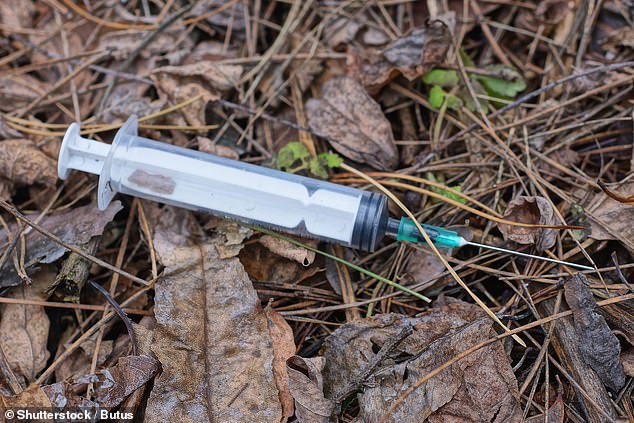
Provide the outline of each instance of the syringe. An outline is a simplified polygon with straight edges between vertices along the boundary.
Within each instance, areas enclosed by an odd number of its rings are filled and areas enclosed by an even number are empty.
[[[64,137],[58,159],[58,174],[61,179],[67,179],[71,168],[99,175],[98,192],[98,207],[104,210],[117,192],[203,212],[253,225],[259,226],[373,252],[386,235],[403,241],[425,242],[413,223],[406,218],[399,220],[388,217],[386,197],[382,194],[357,189],[224,158],[198,151],[159,142],[138,136],[138,121],[133,115],[118,131],[111,145],[81,137],[79,124],[71,124]],[[591,270],[590,267],[469,242],[453,231],[430,225],[422,225],[433,243],[440,247],[458,247],[470,244]]]

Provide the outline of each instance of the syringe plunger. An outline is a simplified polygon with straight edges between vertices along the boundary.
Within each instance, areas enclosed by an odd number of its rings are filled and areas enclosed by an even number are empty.
[[[58,174],[61,179],[66,179],[71,168],[99,175],[98,204],[104,210],[117,192],[213,214],[225,218],[337,243],[354,248],[373,251],[384,235],[388,217],[386,199],[383,195],[228,159],[201,152],[151,140],[138,136],[138,121],[132,116],[120,129],[111,145],[81,137],[78,124],[72,124],[68,129],[63,140],[58,162]]]

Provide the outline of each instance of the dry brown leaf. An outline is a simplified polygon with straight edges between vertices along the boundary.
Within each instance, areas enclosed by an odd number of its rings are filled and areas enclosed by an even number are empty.
[[[410,252],[405,269],[406,274],[412,278],[416,284],[427,282],[431,282],[435,278],[446,271],[446,267],[437,255],[427,249],[417,249]],[[458,232],[462,237],[468,241],[473,240],[473,233],[467,228],[463,226],[449,228]],[[453,256],[455,249],[441,248],[440,251],[447,256]]]
[[[79,375],[87,374],[90,370],[96,346],[96,341],[97,333],[80,344],[67,359],[58,366],[55,371],[56,380],[63,381]],[[97,356],[97,366],[102,366],[113,351],[113,340],[102,340],[99,346],[99,350]]]
[[[599,179],[598,184],[602,191],[611,198],[621,203],[630,205],[634,205],[634,195],[623,195],[619,193],[613,191],[608,188],[605,183],[600,180]]]
[[[524,9],[520,10],[515,20],[516,26],[533,31],[537,30],[541,27],[546,34],[551,34],[566,17],[567,14],[575,13],[575,8],[571,8],[571,3],[567,0],[540,0],[535,10]]]
[[[624,369],[624,373],[629,377],[634,377],[634,348],[632,346],[621,354],[621,361]]]
[[[157,100],[153,101],[143,95],[147,87],[143,84],[132,82],[117,85],[109,97],[102,115],[102,120],[104,123],[125,122],[132,114],[141,117],[157,112],[164,107],[164,101]]]
[[[383,51],[383,55],[388,62],[404,76],[411,81],[420,76],[432,66],[443,61],[451,43],[450,25],[439,19],[433,19],[425,28],[415,28],[403,36],[391,42]]]
[[[289,259],[284,258],[274,253],[259,243],[254,243],[246,246],[240,255],[241,262],[252,280],[259,281],[273,281],[280,284],[293,282],[297,277],[299,270],[299,265],[295,262]]]
[[[550,204],[545,198],[538,196],[520,196],[510,201],[504,214],[505,219],[517,222],[534,224],[555,225],[554,212]],[[511,240],[521,244],[534,244],[539,251],[543,251],[553,246],[556,241],[556,233],[555,229],[533,228],[519,227],[500,223],[498,227],[505,239]]]
[[[197,43],[189,55],[184,60],[183,65],[186,65],[203,61],[218,61],[226,59],[233,59],[238,57],[239,53],[237,49],[231,46],[227,46],[222,42],[211,40],[201,41]]]
[[[341,17],[331,20],[324,31],[324,38],[330,48],[337,50],[343,45],[350,43],[355,37],[364,24],[360,22],[366,17],[364,16],[355,18]]]
[[[291,392],[295,401],[296,413],[296,417],[300,423],[328,423],[335,410],[335,406],[334,402],[324,397],[322,372],[325,362],[324,357],[304,358],[297,356],[293,356],[287,360],[287,367]]]
[[[453,300],[416,318],[393,314],[386,314],[344,325],[336,331],[326,340],[322,349],[326,364],[323,375],[327,399],[335,397],[352,381],[362,373],[382,346],[400,333],[405,325],[410,325],[416,330],[401,342],[368,380],[363,380],[363,392],[358,395],[361,421],[378,421],[386,412],[392,402],[419,379],[457,354],[495,335],[491,322],[477,306]],[[469,421],[520,422],[522,417],[516,380],[501,341],[472,353],[420,386],[387,418],[387,422],[418,421],[442,422],[447,421]]]
[[[79,385],[89,383],[93,384],[94,394],[94,399],[101,407],[110,408],[118,406],[126,397],[153,378],[159,369],[159,364],[156,359],[148,356],[126,356],[118,359],[117,364],[113,367],[101,370],[95,374],[88,375],[73,379],[70,383],[74,385]]]
[[[104,212],[99,210],[95,204],[74,208],[66,212],[55,215],[48,215],[40,222],[40,226],[72,245],[87,243],[92,237],[103,233],[105,227],[122,208],[120,201],[113,201]],[[36,231],[31,231],[26,237],[26,254],[25,261],[27,269],[31,266],[38,263],[51,263],[62,257],[67,250],[56,242]],[[0,288],[15,285],[20,281],[11,264],[7,263],[0,271]],[[0,230],[0,245],[4,244],[14,237],[18,227],[14,224],[9,226],[11,233],[9,238],[4,230]]]
[[[536,416],[531,417],[526,419],[526,423],[564,423],[565,419],[565,405],[561,396],[557,396],[559,397],[549,406],[548,411],[547,420],[544,414]]]
[[[45,386],[32,386],[18,395],[9,397],[0,397],[0,408],[10,408],[14,410],[21,408],[53,409],[74,411],[86,409],[93,413],[101,409],[111,409],[118,406],[125,398],[152,379],[159,369],[157,360],[147,356],[129,356],[119,358],[117,365],[100,371],[96,373],[73,378],[69,380]],[[85,392],[85,388],[88,383],[92,383],[94,388],[94,402],[79,395],[78,392]]]
[[[24,139],[14,139],[0,142],[0,175],[13,183],[29,185],[36,183],[52,186],[57,182],[57,171],[56,162],[38,149],[32,141]]]
[[[165,267],[164,276],[157,281],[155,291],[155,307],[156,325],[152,350],[162,364],[163,372],[156,380],[148,401],[146,417],[149,422],[178,421],[190,422],[213,421],[249,422],[258,421],[281,421],[282,413],[273,368],[274,352],[266,316],[260,307],[258,297],[238,258],[221,259],[216,249],[216,244],[224,241],[225,236],[205,237],[189,211],[165,206],[162,210],[149,211],[150,220],[154,225],[153,243],[159,258]]]
[[[296,245],[288,241],[269,235],[264,235],[258,239],[258,242],[274,253],[286,258],[293,260],[305,266],[307,266],[313,263],[315,258],[315,252]],[[301,240],[309,246],[316,247],[317,242],[313,240]]]
[[[245,21],[244,3],[240,1],[236,1],[233,5],[205,19],[209,24],[224,27],[231,27],[233,31],[244,31],[246,26]],[[193,17],[197,17],[215,10],[226,4],[226,0],[199,0],[191,11],[190,15]]]
[[[618,239],[625,242],[630,251],[634,251],[634,243],[630,240],[634,239],[634,205],[624,204],[610,197],[604,193],[599,193],[595,197],[591,204],[587,209],[590,218],[591,230],[590,237],[599,240],[607,240]],[[628,197],[634,195],[634,181],[620,183],[616,186],[610,186],[611,190],[617,192],[624,197]]]
[[[196,126],[205,125],[205,118],[204,114],[206,103],[210,101],[217,100],[222,92],[230,90],[238,85],[242,71],[242,66],[221,64],[211,61],[204,61],[184,66],[168,66],[159,68],[152,71],[151,75],[161,99],[169,102],[173,105],[183,102],[201,94],[203,99],[180,109],[188,124]]]
[[[434,19],[425,26],[413,29],[401,37],[394,40],[383,49],[372,49],[362,50],[351,46],[348,51],[348,75],[358,79],[371,94],[376,94],[382,87],[401,74],[411,81],[419,77],[433,66],[443,61],[451,44],[451,37],[450,28],[453,28],[453,24],[444,21],[453,21],[453,14],[445,19]]]
[[[146,31],[133,29],[108,32],[99,38],[98,49],[111,52],[115,60],[124,60],[134,51],[139,47],[147,33]],[[182,37],[184,27],[173,26],[158,33],[151,43],[141,50],[139,56],[145,59],[150,59],[167,53],[174,50],[179,41],[187,43],[189,48],[193,47],[191,39]]]
[[[330,80],[323,85],[321,99],[310,99],[306,104],[306,112],[311,129],[319,135],[328,138],[335,150],[347,157],[358,162],[366,163],[378,169],[393,169],[398,163],[398,155],[390,123],[384,115],[379,105],[367,94],[362,86],[352,78],[346,77],[338,77]]]
[[[199,151],[227,158],[234,160],[239,160],[239,155],[237,151],[227,146],[221,144],[215,143],[207,137],[197,136],[196,139]]]
[[[23,138],[23,135],[21,133],[10,126],[9,125],[4,117],[0,115],[0,140],[7,139],[14,139]]]
[[[1,304],[0,309],[0,345],[10,367],[16,376],[20,378],[22,382],[26,382],[25,386],[33,382],[45,367],[50,354],[47,348],[48,335],[50,322],[43,306],[15,304]],[[45,293],[47,287],[55,278],[54,269],[45,268],[32,277],[32,283],[29,287],[23,284],[12,289],[7,296],[11,298],[25,300],[44,300],[48,297]]]
[[[43,391],[41,387],[34,385],[32,385],[25,390],[18,394],[13,396],[4,396],[0,395],[0,415],[6,416],[5,411],[10,409],[14,411],[18,409],[24,409],[29,408],[36,409],[51,409],[53,405],[47,394]]]
[[[608,326],[605,320],[597,311],[597,305],[584,274],[578,273],[566,281],[564,286],[566,300],[573,313],[574,324],[578,337],[578,344],[584,360],[597,374],[605,385],[614,391],[619,391],[625,383],[625,376],[623,366],[620,360],[620,342]]]
[[[10,201],[15,191],[13,183],[4,178],[0,177],[0,199],[1,199],[5,201]]]
[[[2,0],[0,3],[0,23],[7,26],[12,29],[26,28],[29,29],[33,27],[33,17],[35,13],[35,8],[32,0]]]
[[[279,400],[282,407],[282,413],[284,418],[288,418],[294,415],[294,404],[289,385],[289,378],[286,364],[287,360],[295,354],[295,346],[293,332],[291,328],[283,317],[277,312],[268,306],[265,310],[268,323],[268,328],[271,338],[274,355],[272,367],[275,380],[279,393]]]

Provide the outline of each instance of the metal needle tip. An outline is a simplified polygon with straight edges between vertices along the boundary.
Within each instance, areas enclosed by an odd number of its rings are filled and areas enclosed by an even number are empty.
[[[489,249],[507,253],[535,259],[545,261],[556,263],[585,270],[594,270],[593,267],[583,265],[545,257],[541,256],[534,255],[521,252],[488,245],[467,241],[466,244],[487,249]]]

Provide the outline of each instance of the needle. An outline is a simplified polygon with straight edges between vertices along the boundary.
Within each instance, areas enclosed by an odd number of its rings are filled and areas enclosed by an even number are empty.
[[[479,243],[467,241],[455,231],[440,227],[426,224],[421,225],[434,244],[439,247],[450,248],[461,247],[466,245],[470,245],[483,248],[521,256],[533,259],[555,263],[586,270],[594,270],[593,267],[535,255]],[[398,240],[403,240],[418,243],[424,243],[425,241],[412,221],[406,218],[400,220],[392,219],[388,222],[388,233],[393,236]]]
[[[487,249],[489,249],[507,253],[521,256],[534,259],[556,263],[573,267],[586,270],[594,270],[593,267],[583,265],[550,258],[548,257],[539,256],[521,252],[502,248],[483,244],[472,242],[467,241],[466,244]]]

